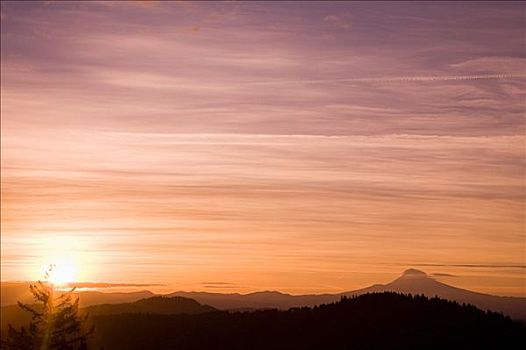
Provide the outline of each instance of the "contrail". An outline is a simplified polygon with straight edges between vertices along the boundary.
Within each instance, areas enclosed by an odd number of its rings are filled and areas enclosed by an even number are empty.
[[[507,73],[503,74],[470,75],[438,76],[410,76],[367,78],[351,78],[331,79],[309,80],[272,81],[260,82],[251,82],[247,84],[254,85],[298,84],[312,84],[335,83],[359,83],[363,82],[368,83],[392,83],[415,82],[451,81],[485,80],[521,79],[526,78],[526,73]]]

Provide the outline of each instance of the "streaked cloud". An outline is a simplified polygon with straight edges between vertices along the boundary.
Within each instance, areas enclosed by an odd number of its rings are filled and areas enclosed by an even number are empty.
[[[433,273],[432,276],[435,277],[447,277],[454,278],[459,277],[459,276],[451,274],[445,273]]]
[[[325,17],[324,18],[324,22],[325,21],[332,24],[337,27],[345,29],[347,29],[351,28],[351,24],[352,22],[350,17],[352,17],[347,14],[343,14],[345,15],[329,15]]]
[[[223,289],[237,289],[244,288],[241,286],[233,283],[225,282],[204,282],[201,284],[203,288],[208,289],[220,290]]]
[[[69,288],[84,288],[103,289],[110,288],[133,287],[152,287],[165,286],[162,284],[142,284],[138,283],[134,284],[130,283],[107,283],[87,282],[78,282],[74,283],[68,283]]]
[[[510,264],[420,264],[420,266],[431,266],[436,267],[434,266],[447,267],[452,267],[473,268],[478,268],[501,269],[526,269],[526,265],[522,264],[508,265]]]
[[[442,273],[463,275],[469,288],[496,293],[525,294],[523,279],[525,187],[525,118],[526,58],[524,52],[524,5],[520,3],[440,4],[407,3],[372,6],[365,3],[158,2],[145,6],[136,2],[54,2],[48,3],[2,2],[2,279],[31,278],[50,240],[66,241],[71,250],[94,265],[84,273],[92,281],[126,281],[133,284],[168,282],[181,289],[224,288],[228,285],[201,281],[229,281],[232,290],[279,289],[290,292],[317,292],[354,289],[396,277],[405,268],[398,265],[438,267]]]

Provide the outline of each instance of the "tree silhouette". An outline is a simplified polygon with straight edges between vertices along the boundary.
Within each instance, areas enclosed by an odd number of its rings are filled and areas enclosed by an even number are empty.
[[[51,265],[45,274],[44,282],[39,281],[29,287],[36,304],[31,305],[18,302],[18,306],[32,315],[32,319],[28,326],[18,330],[9,325],[7,337],[3,345],[4,349],[29,350],[80,350],[87,349],[87,338],[94,330],[93,326],[87,331],[85,325],[88,314],[79,314],[79,301],[77,297],[74,301],[72,295],[75,287],[65,292],[57,291],[53,284],[49,282],[50,274],[55,266]]]

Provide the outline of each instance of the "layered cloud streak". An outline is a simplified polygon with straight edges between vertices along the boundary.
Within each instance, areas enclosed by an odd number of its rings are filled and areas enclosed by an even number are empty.
[[[301,292],[351,289],[398,275],[401,263],[440,268],[439,272],[471,276],[464,287],[504,294],[524,294],[524,262],[525,158],[525,86],[524,21],[522,4],[389,4],[383,9],[359,3],[190,3],[158,2],[146,7],[131,3],[19,3],[2,3],[2,279],[18,279],[38,263],[42,237],[73,237],[84,244],[95,266],[104,266],[93,279],[112,282],[120,270],[130,283],[177,283],[179,287],[202,288],[202,281],[228,280],[231,285],[207,284],[210,288],[241,286],[240,290],[277,288]]]

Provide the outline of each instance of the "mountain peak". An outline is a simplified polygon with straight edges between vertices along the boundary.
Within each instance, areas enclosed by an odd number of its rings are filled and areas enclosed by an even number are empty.
[[[402,275],[402,276],[413,277],[428,277],[427,273],[426,273],[423,271],[412,268],[405,270]]]

